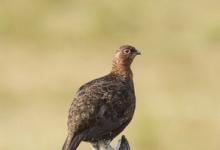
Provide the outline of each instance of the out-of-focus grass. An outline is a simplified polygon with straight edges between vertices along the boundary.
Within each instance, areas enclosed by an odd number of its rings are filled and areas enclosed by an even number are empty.
[[[220,119],[220,77],[220,34],[219,1],[212,0],[207,2],[195,0],[177,1],[173,0],[167,1],[133,1],[129,0],[115,1],[56,1],[46,0],[42,1],[32,0],[23,0],[19,1],[3,0],[0,4],[0,138],[0,150],[14,150],[27,149],[31,150],[60,149],[66,136],[66,126],[67,114],[73,95],[80,85],[92,79],[108,73],[111,67],[111,60],[115,49],[122,44],[127,43],[137,46],[142,52],[142,56],[137,58],[133,65],[134,79],[136,84],[137,108],[134,119],[124,133],[128,138],[133,149],[138,150],[208,150],[219,150]],[[89,144],[82,143],[79,149],[89,149]]]

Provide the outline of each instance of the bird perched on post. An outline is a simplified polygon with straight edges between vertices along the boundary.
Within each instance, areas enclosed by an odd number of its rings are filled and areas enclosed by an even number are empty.
[[[135,93],[133,81],[133,76],[132,71],[130,67],[135,57],[141,53],[134,47],[129,45],[122,45],[116,52],[113,58],[112,69],[110,73],[100,78],[91,81],[81,86],[77,92],[74,98],[69,111],[68,122],[68,135],[64,144],[62,150],[76,150],[81,141],[85,141],[91,143],[94,149],[98,150],[102,147],[106,149],[111,149],[110,142],[121,132],[122,132],[132,119],[134,113],[135,107]]]

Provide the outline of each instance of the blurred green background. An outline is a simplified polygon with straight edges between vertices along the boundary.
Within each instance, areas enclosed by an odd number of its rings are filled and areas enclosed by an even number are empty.
[[[86,0],[82,1],[60,0],[0,0],[0,150],[60,150],[64,142],[67,133],[66,128],[67,114],[74,94],[80,85],[90,80],[106,74],[110,71],[112,55],[121,44],[132,44],[142,51],[142,56],[137,58],[133,65],[134,79],[136,87],[137,103],[136,113],[132,122],[123,134],[127,136],[133,150],[220,150],[219,140],[220,134],[220,15],[220,0],[201,1],[197,0],[140,0],[136,1],[128,0],[111,1],[107,0]],[[89,144],[82,143],[78,150],[92,149]]]

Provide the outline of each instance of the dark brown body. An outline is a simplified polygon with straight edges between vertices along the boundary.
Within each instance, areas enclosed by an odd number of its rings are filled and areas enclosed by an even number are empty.
[[[69,114],[69,119],[68,124],[69,130],[76,132],[75,134],[79,133],[82,131],[88,130],[86,134],[83,139],[85,141],[94,142],[98,141],[102,139],[111,140],[121,132],[125,128],[132,118],[134,112],[135,106],[135,96],[134,91],[133,84],[132,80],[123,79],[115,75],[110,74],[103,77],[92,81],[82,86],[77,93],[76,97],[73,102]]]

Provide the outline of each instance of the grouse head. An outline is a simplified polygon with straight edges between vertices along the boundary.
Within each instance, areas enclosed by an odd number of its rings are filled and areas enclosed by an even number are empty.
[[[116,52],[113,59],[113,64],[121,65],[122,66],[130,66],[133,60],[136,56],[141,54],[135,47],[128,45],[124,45],[120,47]]]
[[[118,73],[120,73],[118,74],[123,73],[123,74],[130,71],[130,67],[134,59],[137,55],[141,55],[141,53],[134,47],[130,45],[124,45],[120,47],[116,52],[113,58],[113,67],[112,72]]]

